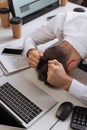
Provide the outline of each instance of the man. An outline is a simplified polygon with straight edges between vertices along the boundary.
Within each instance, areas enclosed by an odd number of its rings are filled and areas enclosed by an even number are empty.
[[[87,18],[87,14],[79,12],[81,13],[71,11],[67,12],[68,11],[61,11],[63,12],[58,12],[57,16],[51,19],[47,24],[42,26],[36,30],[29,36],[25,39],[24,47],[24,51],[26,55],[27,54],[30,68],[31,67],[36,68],[40,60],[44,53],[43,51],[39,50],[37,50],[37,46],[45,43],[56,38],[60,41],[58,44],[66,48],[66,47],[71,51],[71,55],[69,59],[66,64],[66,67],[68,72],[72,70],[78,66],[81,61],[87,57]],[[62,65],[62,64],[57,61],[49,61],[48,68],[48,77],[47,79],[50,84],[63,87],[64,89],[68,91],[86,104],[87,104],[87,86],[84,85],[73,79],[67,75]],[[59,70],[56,72],[60,71],[61,74],[59,75],[54,72],[56,66],[57,70],[59,66]],[[55,73],[55,78],[56,80],[53,81],[52,78]],[[60,83],[63,79],[63,84]],[[75,88],[77,93],[74,92],[74,90]],[[60,80],[60,82],[59,82],[58,77]],[[57,80],[57,84],[56,82]],[[65,89],[64,87],[65,85]]]
[[[66,73],[68,73],[69,69],[68,63],[72,61],[69,60],[73,60],[71,58],[74,53],[75,55],[75,53],[72,48],[72,46],[70,50],[70,47],[65,46],[65,44],[64,43],[66,42],[64,42],[58,45],[55,45],[46,49],[44,52],[43,56],[41,57],[37,66],[36,69],[38,76],[38,78],[46,84],[50,86],[52,86],[47,80],[47,76],[48,66],[48,61],[50,60],[54,60],[55,59],[62,64],[64,69],[65,69]],[[53,84],[53,86],[57,86],[58,85]]]

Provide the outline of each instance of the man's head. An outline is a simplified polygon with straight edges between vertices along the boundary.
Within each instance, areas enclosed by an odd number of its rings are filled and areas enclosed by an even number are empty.
[[[38,73],[38,78],[42,81],[44,81],[44,83],[50,85],[47,81],[47,76],[48,66],[48,62],[49,60],[53,60],[55,59],[59,61],[61,63],[62,63],[63,66],[66,72],[70,71],[76,67],[77,67],[80,62],[81,58],[80,56],[76,51],[70,44],[66,42],[62,42],[61,44],[54,46],[51,47],[45,50],[43,57],[41,58],[39,63],[36,69],[36,70]]]

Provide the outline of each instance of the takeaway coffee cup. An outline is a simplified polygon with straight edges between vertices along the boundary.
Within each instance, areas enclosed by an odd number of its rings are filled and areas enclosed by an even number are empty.
[[[10,12],[9,8],[1,8],[0,11],[1,22],[2,26],[6,28],[10,26]]]
[[[0,0],[0,8],[9,8],[8,1],[9,0]]]
[[[59,5],[62,6],[66,6],[68,0],[59,0]]]
[[[10,21],[11,25],[13,34],[13,38],[21,38],[22,34],[22,19],[19,17],[13,17],[13,19],[12,17]]]

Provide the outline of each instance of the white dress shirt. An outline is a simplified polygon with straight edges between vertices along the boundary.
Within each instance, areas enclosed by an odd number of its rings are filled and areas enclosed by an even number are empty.
[[[77,51],[81,56],[83,59],[87,58],[87,14],[82,12],[83,13],[79,12],[81,13],[71,11],[67,12],[68,11],[64,11],[60,12],[57,13],[56,17],[52,18],[46,25],[42,25],[41,27],[37,29],[28,36],[26,38],[24,44],[24,52],[26,56],[28,50],[32,48],[37,48],[38,45],[43,44],[47,42],[56,38],[58,38],[59,41],[63,41],[64,40],[69,42]],[[86,104],[87,104],[87,86],[79,82],[74,79],[73,79],[69,92],[70,93],[82,101]]]

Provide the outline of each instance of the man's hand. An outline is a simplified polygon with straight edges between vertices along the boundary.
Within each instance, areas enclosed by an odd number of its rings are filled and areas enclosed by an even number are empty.
[[[40,59],[43,55],[43,51],[39,50],[34,50],[36,49],[32,50],[33,51],[29,53],[31,54],[28,53],[28,62],[30,67],[35,68],[36,68],[38,64]]]
[[[64,69],[62,64],[56,60],[51,60],[53,61],[49,61],[48,64],[47,80],[49,83],[55,86],[61,87],[66,90],[68,91],[70,87],[72,80],[72,78],[67,75]]]

